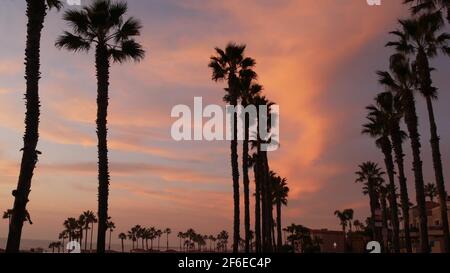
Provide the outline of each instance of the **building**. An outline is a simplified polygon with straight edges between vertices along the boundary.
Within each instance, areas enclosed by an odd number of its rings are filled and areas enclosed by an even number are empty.
[[[320,239],[321,241],[321,245],[320,243],[322,253],[344,253],[345,251],[345,237],[343,231],[334,231],[326,229],[319,229],[317,230],[311,230],[311,237],[316,237]]]
[[[443,253],[443,232],[441,222],[440,206],[439,203],[427,201],[426,203],[427,215],[428,227],[429,239],[432,253]],[[420,248],[420,235],[419,230],[420,226],[419,221],[419,211],[417,206],[415,206],[410,208],[410,225],[412,244],[413,248],[413,252],[419,252]],[[447,200],[447,207],[450,208],[450,197]],[[448,218],[450,223],[450,211],[448,211]]]

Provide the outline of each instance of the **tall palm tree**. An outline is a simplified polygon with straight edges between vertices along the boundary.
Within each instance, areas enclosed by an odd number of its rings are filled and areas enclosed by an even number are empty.
[[[431,183],[427,183],[424,188],[425,190],[425,195],[429,198],[431,202],[434,202],[434,199],[437,195],[437,189],[435,184]]]
[[[110,252],[111,248],[111,241],[112,233],[115,229],[116,227],[114,222],[113,222],[109,219],[107,223],[107,227],[109,231],[109,238],[108,249]]]
[[[226,95],[224,97],[224,101],[233,106],[237,106],[240,94],[239,73],[243,70],[251,70],[255,63],[253,59],[248,57],[244,57],[245,45],[238,45],[234,43],[229,43],[224,50],[217,48],[215,49],[216,55],[211,57],[210,60],[209,66],[212,70],[212,80],[217,82],[220,81],[227,81]],[[233,115],[233,138],[231,142],[231,160],[233,184],[234,212],[233,239],[233,252],[238,252],[238,247],[240,235],[240,210],[239,187],[239,177],[237,144],[237,114],[236,111]]]
[[[123,253],[124,251],[124,240],[128,239],[127,238],[127,235],[124,233],[120,233],[118,236],[118,237],[121,241],[121,247]]]
[[[250,116],[247,114],[243,117],[244,131],[243,149],[242,156],[243,182],[244,190],[244,215],[245,237],[245,252],[249,254],[250,248],[250,242],[249,238],[250,232],[250,205],[249,182],[250,182],[248,173],[249,169],[249,128],[251,124],[255,122],[255,120],[250,120]],[[251,69],[247,69],[245,70],[241,70],[239,75],[241,103],[243,107],[247,107],[248,105],[252,104],[253,99],[261,92],[262,86],[253,82],[257,77],[256,73]]]
[[[363,134],[367,134],[376,139],[376,144],[381,150],[384,156],[384,159],[389,181],[389,188],[388,186],[391,207],[390,211],[391,221],[393,228],[393,246],[396,253],[400,252],[399,220],[398,217],[398,208],[396,198],[394,175],[395,177],[394,163],[392,155],[392,143],[389,137],[391,134],[391,128],[396,120],[392,121],[392,119],[398,117],[392,117],[392,106],[388,104],[393,101],[387,101],[385,97],[393,96],[386,92],[378,95],[375,99],[376,104],[365,107],[369,112],[367,116],[368,123],[364,124],[362,132]]]
[[[120,64],[128,60],[139,61],[144,58],[145,52],[140,44],[135,41],[134,37],[140,35],[141,23],[133,18],[125,19],[124,17],[127,11],[127,2],[114,2],[107,0],[95,0],[91,5],[87,6],[80,10],[70,10],[64,13],[64,20],[68,22],[73,29],[73,33],[66,32],[57,39],[56,46],[59,48],[65,48],[71,51],[88,51],[95,45],[95,61],[97,81],[97,118],[98,156],[98,177],[99,181],[98,194],[98,223],[97,252],[102,254],[105,250],[108,210],[109,181],[110,177],[108,166],[107,127],[107,120],[109,92],[109,72],[111,61]]]
[[[66,219],[63,224],[64,227],[67,231],[69,237],[69,241],[71,241],[75,239],[75,233],[78,227],[78,223],[76,218],[71,217],[67,219]]]
[[[403,217],[404,234],[406,251],[411,254],[412,248],[409,223],[409,203],[410,203],[408,195],[407,181],[404,168],[404,162],[403,143],[407,137],[407,134],[400,128],[400,122],[404,115],[403,108],[400,101],[400,96],[392,94],[391,92],[382,92],[375,99],[377,107],[380,111],[375,108],[371,116],[376,118],[378,115],[388,125],[387,128],[389,132],[395,156],[395,161],[397,165],[398,177],[400,193],[401,206]]]
[[[420,137],[418,130],[418,121],[413,90],[416,80],[408,58],[404,54],[396,53],[390,57],[390,67],[391,73],[386,71],[378,71],[379,81],[386,89],[398,95],[404,112],[404,117],[408,130],[413,157],[413,168],[415,180],[416,201],[419,208],[421,252],[429,252],[429,248],[427,224],[427,216],[425,204],[424,183],[421,156],[420,152],[421,148]]]
[[[437,56],[438,50],[440,50],[446,55],[450,56],[450,48],[448,44],[450,37],[449,33],[439,33],[444,26],[444,22],[442,18],[441,11],[424,13],[417,17],[405,20],[400,20],[401,29],[394,33],[399,37],[399,41],[392,42],[388,45],[395,47],[399,51],[405,54],[411,55],[415,59],[413,68],[417,78],[416,87],[426,100],[430,129],[432,154],[436,183],[438,191],[441,211],[441,218],[443,226],[445,252],[450,252],[450,238],[447,209],[447,200],[440,148],[439,139],[433,106],[433,99],[437,99],[437,89],[433,85],[431,75],[432,68],[430,66],[429,60]]]
[[[287,199],[289,192],[289,188],[287,185],[287,180],[288,179],[278,176],[272,181],[273,183],[273,203],[275,204],[277,213],[276,219],[277,235],[277,250],[281,252],[282,244],[282,232],[281,213],[281,209],[282,205],[287,206],[288,201]]]
[[[29,201],[29,194],[31,190],[31,184],[34,170],[38,161],[38,157],[41,153],[37,148],[39,136],[40,103],[39,94],[39,79],[41,78],[40,67],[40,53],[41,33],[44,26],[44,21],[48,10],[53,8],[60,9],[62,5],[62,1],[54,0],[27,0],[26,15],[28,19],[27,27],[25,57],[25,75],[26,83],[25,102],[26,106],[25,121],[25,130],[23,140],[22,156],[17,187],[13,192],[14,202],[8,236],[6,252],[19,252],[23,223],[25,218],[26,206]]]
[[[169,236],[172,232],[173,231],[169,228],[166,228],[164,231],[164,232],[166,235],[166,249],[168,252],[169,248]]]
[[[363,163],[359,165],[359,170],[356,172],[357,178],[355,182],[364,184],[364,189],[369,196],[370,201],[371,221],[371,225],[373,228],[373,234],[374,240],[381,242],[382,238],[380,229],[376,225],[376,214],[377,210],[380,210],[380,204],[378,200],[377,187],[384,181],[383,177],[384,173],[378,166],[376,163],[368,161]]]
[[[255,151],[249,158],[248,164],[249,168],[253,167],[254,174],[255,190],[255,224],[254,222],[255,230],[255,248],[257,253],[261,253],[261,182],[261,178],[262,178],[260,174],[261,170],[260,171],[261,166],[260,161],[258,157],[258,151]]]

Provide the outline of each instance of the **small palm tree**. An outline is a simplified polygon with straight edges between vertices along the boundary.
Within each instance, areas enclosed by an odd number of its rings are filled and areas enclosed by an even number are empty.
[[[356,172],[357,178],[355,182],[364,184],[364,191],[369,195],[371,216],[371,226],[374,227],[374,232],[373,236],[375,240],[381,242],[382,240],[381,231],[377,228],[375,224],[376,220],[376,212],[380,210],[380,204],[378,198],[377,187],[384,182],[383,176],[384,172],[378,166],[376,163],[368,161],[363,163],[359,165],[359,170]]]
[[[61,240],[62,240],[62,244],[63,248],[62,248],[63,250],[63,254],[65,251],[65,241],[68,237],[67,232],[68,234],[67,230],[65,230],[61,232],[58,237],[60,241]]]
[[[87,230],[90,229],[91,231],[90,234],[90,250],[92,253],[92,249],[93,237],[94,228],[95,222],[96,224],[98,220],[94,212],[89,210],[84,212],[83,213],[87,225],[86,230],[86,239],[87,237]],[[85,250],[87,249],[87,245],[85,243]],[[91,225],[91,227],[89,228],[88,225]]]
[[[13,253],[19,251],[23,224],[26,214],[26,206],[29,200],[29,194],[31,190],[31,184],[34,170],[38,161],[38,157],[41,153],[37,148],[39,136],[40,103],[39,92],[39,79],[41,78],[40,67],[40,53],[41,33],[44,26],[44,22],[48,9],[56,8],[58,11],[62,5],[62,1],[56,0],[27,0],[26,16],[28,18],[26,39],[25,62],[25,75],[26,83],[25,102],[26,106],[25,121],[25,131],[23,139],[22,157],[17,187],[13,192],[14,202],[9,228],[6,252]]]
[[[128,239],[127,238],[127,235],[124,233],[120,233],[118,236],[118,237],[121,241],[121,245],[122,253],[124,252],[124,240]]]
[[[431,202],[434,202],[434,199],[437,195],[437,189],[435,184],[433,183],[429,183],[424,186],[425,191],[425,195],[429,198]]]
[[[107,0],[95,0],[91,5],[87,6],[80,10],[69,10],[64,15],[64,20],[68,22],[73,29],[73,33],[66,32],[57,39],[56,46],[59,48],[64,48],[68,50],[76,52],[81,51],[88,51],[95,45],[95,63],[97,74],[97,121],[98,153],[98,177],[99,181],[98,194],[98,223],[97,252],[101,253],[105,252],[108,211],[109,182],[110,178],[108,163],[107,130],[107,117],[108,109],[110,68],[111,62],[120,63],[130,60],[139,61],[144,58],[145,53],[141,45],[136,42],[133,38],[140,35],[141,23],[133,18],[125,19],[124,17],[128,8],[126,2],[114,2]]]
[[[177,237],[178,237],[180,241],[179,240],[180,244],[180,253],[182,250],[182,241],[184,238],[184,233],[180,231],[179,233],[178,231]]]
[[[164,230],[164,234],[166,234],[166,251],[170,250],[169,249],[169,236],[172,232],[173,231],[169,228],[167,228]]]
[[[344,241],[348,240],[347,239],[347,233],[346,231],[348,223],[347,214],[343,213],[345,212],[343,211],[336,210],[334,213],[335,216],[339,219],[342,229],[344,236]],[[347,244],[345,241],[344,245],[346,246]],[[346,248],[345,250],[347,250]]]
[[[277,235],[277,250],[281,252],[282,244],[282,232],[281,213],[281,209],[282,205],[287,206],[288,200],[287,200],[289,192],[289,188],[287,185],[287,179],[277,176],[272,180],[273,186],[272,188],[273,192],[273,204],[275,204],[277,213],[276,219]]]
[[[115,229],[116,228],[115,223],[110,220],[110,218],[109,218],[107,223],[107,227],[109,231],[109,238],[108,249],[110,252],[111,248],[111,241],[112,233]]]

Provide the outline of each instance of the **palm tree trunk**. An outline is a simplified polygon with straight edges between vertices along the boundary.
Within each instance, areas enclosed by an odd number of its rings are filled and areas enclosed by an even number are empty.
[[[267,237],[266,241],[267,245],[267,252],[273,252],[273,248],[274,246],[272,238],[273,238],[273,216],[272,193],[272,184],[269,173],[270,169],[268,162],[267,152],[264,151],[263,153],[262,151],[264,170],[265,174],[266,192],[265,190],[266,208],[266,219],[267,229],[266,227]]]
[[[39,95],[40,63],[40,49],[41,33],[46,13],[46,5],[44,0],[27,0],[27,7],[26,14],[28,19],[27,28],[27,37],[25,55],[25,70],[26,88],[25,99],[26,103],[24,144],[17,189],[13,191],[14,201],[6,249],[6,252],[10,253],[19,252],[23,224],[26,213],[26,208],[31,187],[31,182],[36,164],[38,160],[38,154],[37,147],[39,136],[39,128],[40,106]]]
[[[399,227],[398,210],[396,195],[396,189],[394,178],[394,165],[392,155],[392,146],[390,141],[388,137],[385,137],[382,146],[382,148],[385,159],[384,159],[388,176],[389,182],[389,187],[388,185],[389,193],[389,198],[391,218],[391,222],[393,229],[393,247],[395,253],[399,253],[400,251]]]
[[[442,163],[439,143],[440,139],[437,132],[437,126],[435,120],[433,107],[431,97],[427,96],[426,99],[430,125],[432,155],[433,159],[433,163],[435,174],[436,184],[438,192],[440,207],[441,216],[441,220],[444,238],[444,252],[449,254],[450,250],[450,239],[448,218],[447,207],[447,194],[445,188],[445,184],[444,180]]]
[[[94,227],[94,223],[92,222],[91,230],[90,239],[90,252],[92,252],[92,248],[93,236]]]
[[[277,248],[279,252],[281,252],[282,244],[282,239],[281,222],[281,201],[279,200],[277,200],[277,236]]]
[[[88,233],[88,226],[87,224],[85,231],[85,251],[87,251],[87,247]]]
[[[237,136],[237,119],[238,121],[237,113],[234,113],[233,139],[231,142],[231,163],[232,167],[233,189],[234,211],[233,239],[233,252],[237,254],[238,250],[240,237],[240,208],[239,177],[238,160],[237,145],[238,147]],[[233,105],[236,106],[238,102],[234,102]]]
[[[382,235],[379,227],[376,226],[376,210],[380,209],[380,204],[379,204],[377,195],[375,191],[374,186],[372,181],[368,181],[368,190],[370,202],[371,219],[373,231],[373,236],[375,241],[382,242]]]
[[[259,169],[259,163],[254,161],[254,165],[255,187],[255,232],[256,248],[256,252],[259,253],[261,252],[261,198],[261,179]],[[259,157],[257,154],[257,158]],[[256,159],[256,161],[260,160]]]
[[[112,232],[110,229],[109,236],[109,240],[108,249],[110,252],[111,248],[111,238]]]
[[[381,207],[382,213],[382,229],[388,231],[388,227],[387,206],[386,196],[383,194],[382,193],[380,200]],[[384,249],[387,250],[388,242],[386,241],[384,235],[383,237],[383,241]]]
[[[420,140],[420,136],[418,132],[418,120],[416,112],[415,101],[413,95],[410,90],[406,92],[405,99],[406,103],[405,108],[405,121],[407,125],[410,138],[411,142],[411,146],[413,155],[413,169],[415,178],[416,200],[419,211],[420,225],[420,234],[421,252],[425,253],[429,253],[429,244],[428,233],[426,204],[425,200],[424,187],[424,182],[422,168],[422,164],[420,152],[421,147]]]
[[[245,230],[245,253],[249,253],[249,247],[250,247],[249,243],[250,237],[250,202],[249,185],[248,164],[249,142],[248,144],[249,136],[249,118],[248,114],[245,114],[245,126],[244,124],[245,130],[245,138],[243,142],[243,148],[242,163],[243,173],[244,195],[244,204],[245,214],[244,218]]]
[[[108,103],[109,69],[110,65],[106,46],[101,43],[97,44],[96,57],[96,65],[98,86],[97,97],[97,126],[98,148],[98,177],[99,181],[98,194],[98,225],[97,248],[97,253],[104,253],[105,251],[108,211],[109,180],[108,159],[107,136],[107,117]]]
[[[412,253],[412,246],[410,233],[409,212],[409,200],[407,186],[407,181],[404,170],[404,155],[402,145],[402,138],[400,132],[400,128],[398,124],[397,124],[393,131],[391,136],[393,144],[395,155],[395,160],[397,164],[398,172],[398,177],[400,188],[400,194],[403,219],[403,225],[405,241],[405,245],[407,253]]]
[[[121,244],[122,254],[124,251],[124,241],[125,240],[121,239]]]

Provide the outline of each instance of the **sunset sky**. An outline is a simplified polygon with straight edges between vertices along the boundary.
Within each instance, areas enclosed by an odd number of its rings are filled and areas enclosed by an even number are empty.
[[[375,70],[386,69],[391,50],[383,47],[395,27],[397,18],[406,16],[408,12],[402,1],[383,1],[380,7],[369,7],[364,0],[223,0],[129,0],[129,15],[140,19],[144,27],[139,40],[147,51],[147,57],[139,64],[114,65],[111,71],[109,132],[111,183],[109,212],[117,226],[117,232],[124,232],[134,225],[169,227],[175,232],[192,228],[204,234],[215,234],[224,229],[232,231],[232,189],[229,142],[175,142],[170,135],[172,107],[178,104],[193,105],[194,96],[203,97],[204,104],[224,104],[222,100],[224,84],[211,82],[211,72],[207,66],[216,46],[223,48],[230,41],[247,44],[246,54],[257,60],[256,70],[266,95],[280,106],[280,150],[269,154],[271,168],[288,179],[290,189],[289,206],[283,210],[284,226],[293,222],[313,228],[339,229],[339,223],[333,213],[336,209],[353,208],[357,219],[364,220],[368,214],[368,199],[361,194],[361,186],[354,183],[357,166],[360,162],[370,160],[383,164],[381,154],[369,138],[359,134],[366,114],[364,108],[382,88],[377,84]],[[58,13],[51,11],[46,19],[42,42],[40,94],[42,103],[40,150],[42,154],[35,172],[28,208],[34,221],[33,226],[25,224],[23,238],[56,239],[66,217],[76,217],[84,210],[97,210],[97,177],[95,120],[96,108],[96,84],[93,54],[73,53],[56,49],[54,43],[58,35],[69,29]],[[2,39],[0,57],[0,211],[11,208],[13,203],[11,192],[16,186],[21,154],[24,112],[23,94],[25,89],[23,60],[26,28],[25,1],[4,0],[0,12],[0,35]],[[449,60],[441,56],[431,62],[437,70],[433,74],[435,85],[441,89],[435,106],[448,189],[450,151]],[[434,181],[429,144],[428,123],[423,99],[418,97],[425,180]],[[405,146],[410,197],[414,201],[409,146]],[[7,220],[0,221],[0,238],[7,237]]]

